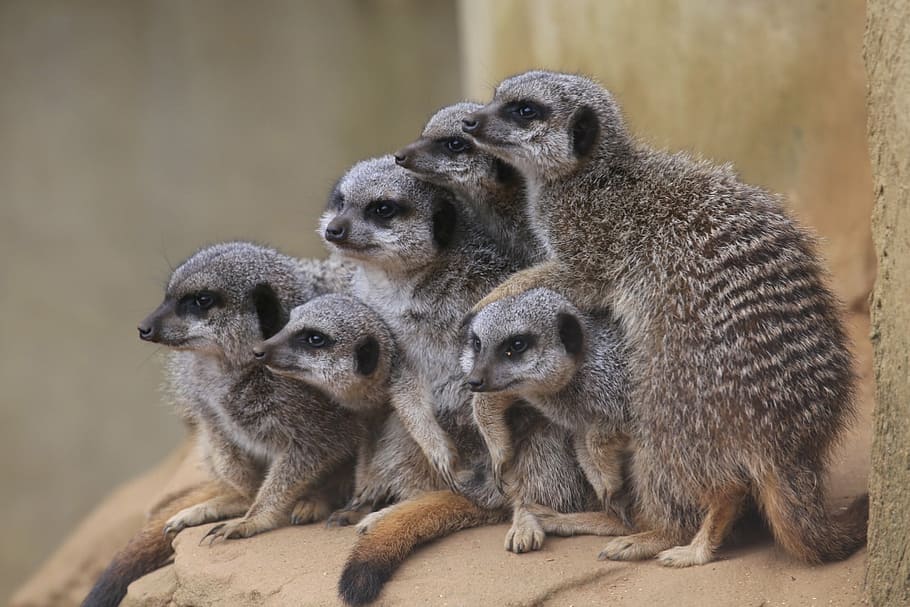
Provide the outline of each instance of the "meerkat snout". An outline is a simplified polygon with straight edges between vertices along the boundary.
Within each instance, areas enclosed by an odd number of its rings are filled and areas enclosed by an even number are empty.
[[[475,370],[472,370],[472,373],[467,377],[466,382],[472,392],[486,392],[487,389],[485,380],[482,374]]]
[[[253,354],[255,359],[260,362],[267,362],[270,353],[270,349],[267,349],[263,344],[253,347]]]
[[[410,164],[409,160],[413,155],[413,144],[410,144],[394,153],[393,155],[397,164],[407,169]]]
[[[154,341],[153,328],[150,326],[140,324],[138,328],[139,335],[141,340],[148,341]]]
[[[350,224],[348,220],[340,217],[336,217],[330,221],[325,230],[325,239],[334,243],[344,242],[348,237],[350,230]]]

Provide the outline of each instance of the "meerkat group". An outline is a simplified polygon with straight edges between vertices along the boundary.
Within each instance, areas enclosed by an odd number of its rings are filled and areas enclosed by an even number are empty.
[[[437,111],[416,141],[389,156],[358,162],[334,185],[318,229],[331,254],[328,261],[296,260],[266,247],[236,241],[201,249],[173,272],[162,304],[139,326],[140,338],[169,347],[168,376],[174,400],[191,427],[213,480],[166,500],[100,578],[84,605],[117,605],[130,581],[168,561],[172,534],[208,522],[207,541],[241,539],[287,524],[326,520],[329,527],[357,524],[358,538],[339,580],[339,596],[350,605],[372,602],[395,569],[417,545],[460,529],[512,519],[505,546],[516,554],[541,548],[546,533],[612,535],[599,558],[617,560],[653,558],[666,566],[683,567],[710,562],[747,501],[755,501],[781,547],[807,563],[844,559],[865,543],[868,496],[835,515],[826,508],[825,480],[832,450],[854,415],[854,378],[849,344],[812,237],[787,214],[779,197],[741,182],[730,168],[654,150],[632,138],[609,91],[579,75],[532,71],[502,81],[488,105],[462,102]]]

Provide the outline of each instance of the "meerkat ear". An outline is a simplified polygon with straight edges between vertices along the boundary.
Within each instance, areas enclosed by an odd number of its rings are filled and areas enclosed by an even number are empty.
[[[454,206],[450,200],[442,198],[438,198],[435,202],[435,208],[432,217],[433,238],[439,248],[443,249],[447,248],[451,241],[454,233],[457,220],[457,212]]]
[[[363,376],[367,376],[373,373],[376,369],[378,365],[380,350],[379,342],[373,336],[368,336],[359,342],[355,349],[355,372]]]
[[[288,316],[281,305],[277,295],[272,286],[266,283],[261,283],[251,290],[251,299],[258,318],[262,339],[268,339],[278,333],[288,320]]]
[[[572,117],[570,123],[570,131],[573,151],[576,156],[581,158],[589,155],[593,149],[597,141],[600,130],[600,125],[598,117],[592,108],[586,106],[581,106]]]
[[[581,353],[583,345],[583,333],[581,325],[578,319],[575,315],[566,312],[562,312],[557,315],[557,320],[559,336],[568,354],[575,357]]]

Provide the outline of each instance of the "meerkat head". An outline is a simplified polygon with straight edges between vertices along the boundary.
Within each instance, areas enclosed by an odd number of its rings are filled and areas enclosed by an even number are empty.
[[[499,84],[490,103],[464,118],[461,128],[481,149],[497,156],[516,167],[527,177],[541,182],[565,177],[593,157],[615,154],[628,145],[628,136],[617,105],[608,91],[594,81],[582,76],[542,71],[531,71],[507,79]]]
[[[231,362],[243,363],[249,361],[251,348],[260,340],[274,335],[285,324],[291,303],[301,300],[303,286],[298,277],[298,262],[272,249],[244,242],[230,242],[203,248],[180,265],[172,274],[166,287],[164,300],[138,327],[141,339],[179,350],[187,350],[219,357]]]
[[[480,103],[462,102],[441,109],[429,119],[419,139],[393,154],[397,163],[427,181],[452,188],[472,199],[480,199],[492,192],[522,184],[522,179],[514,168],[492,154],[479,150],[462,129],[462,121],[466,116],[483,108]]]
[[[315,298],[292,310],[287,324],[276,334],[254,348],[255,358],[273,372],[309,383],[332,395],[345,405],[355,408],[384,395],[392,364],[395,346],[391,333],[378,314],[354,297],[337,294],[330,294]]]
[[[395,163],[391,155],[358,163],[341,178],[331,193],[326,210],[321,218],[320,231],[329,247],[343,256],[361,264],[378,266],[386,270],[413,270],[434,258],[439,251],[448,247],[456,230],[457,216],[453,194],[447,189],[420,180]]]
[[[470,319],[466,334],[466,343],[461,356],[462,369],[466,373],[468,385],[473,392],[490,392],[507,391],[522,395],[551,393],[562,389],[576,373],[583,357],[587,339],[585,323],[577,309],[563,297],[548,289],[538,288],[491,303]]]

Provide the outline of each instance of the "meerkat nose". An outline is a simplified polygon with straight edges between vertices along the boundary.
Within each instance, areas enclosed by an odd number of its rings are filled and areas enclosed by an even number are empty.
[[[467,382],[472,392],[473,391],[482,391],[485,383],[483,377],[472,377],[467,377]]]
[[[138,328],[140,339],[145,340],[150,340],[153,332],[153,328],[149,326],[140,325]]]
[[[253,352],[254,356],[257,360],[262,361],[266,358],[267,353],[266,350],[258,346],[253,348]]]
[[[339,242],[343,241],[347,238],[348,226],[347,222],[343,221],[332,220],[325,229],[325,239],[331,242]]]
[[[462,130],[467,133],[471,133],[477,130],[479,126],[479,122],[473,114],[466,116],[462,121]]]

